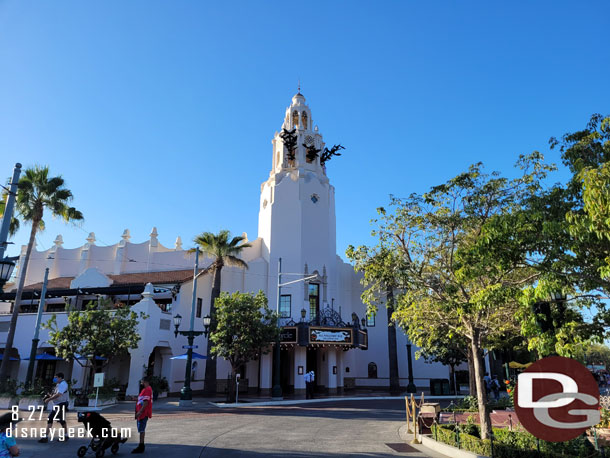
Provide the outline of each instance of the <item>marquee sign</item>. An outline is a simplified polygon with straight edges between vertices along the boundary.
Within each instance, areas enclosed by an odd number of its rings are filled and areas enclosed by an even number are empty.
[[[284,344],[291,343],[297,344],[297,328],[295,327],[282,327],[281,329],[280,338],[280,342]]]
[[[353,328],[337,328],[315,327],[309,327],[309,344],[320,344],[353,345]]]

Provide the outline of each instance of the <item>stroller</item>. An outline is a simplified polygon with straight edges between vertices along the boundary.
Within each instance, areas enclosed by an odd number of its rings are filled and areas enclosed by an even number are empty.
[[[80,457],[84,457],[90,448],[95,453],[96,458],[103,457],[106,449],[110,448],[113,455],[118,453],[120,444],[125,443],[128,438],[112,437],[111,433],[112,429],[110,422],[97,412],[92,411],[88,412],[78,412],[78,422],[82,422],[84,426],[91,429],[93,437],[88,446],[81,446],[76,453]]]

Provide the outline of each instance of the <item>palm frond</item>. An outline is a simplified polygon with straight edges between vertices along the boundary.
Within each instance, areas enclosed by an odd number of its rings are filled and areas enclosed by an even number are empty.
[[[243,260],[232,255],[226,255],[224,258],[226,264],[231,266],[238,267],[246,269],[248,268],[248,264],[244,261]]]

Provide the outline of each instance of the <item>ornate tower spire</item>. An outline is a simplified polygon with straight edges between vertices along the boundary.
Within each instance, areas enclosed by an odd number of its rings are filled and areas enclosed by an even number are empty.
[[[299,80],[298,91],[292,98],[291,103],[286,110],[281,132],[277,133],[272,141],[273,147],[273,163],[271,175],[290,170],[309,170],[324,175],[324,171],[320,163],[320,154],[324,147],[323,137],[319,134],[317,126],[314,127],[311,111],[300,91],[300,82]]]

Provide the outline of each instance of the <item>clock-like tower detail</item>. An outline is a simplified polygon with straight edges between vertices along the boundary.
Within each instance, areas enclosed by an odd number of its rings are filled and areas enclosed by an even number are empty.
[[[261,186],[258,234],[263,240],[263,256],[269,263],[269,301],[271,308],[275,308],[277,291],[276,285],[278,259],[282,258],[282,273],[318,275],[309,283],[317,284],[319,289],[319,309],[329,305],[337,293],[336,280],[336,242],[335,191],[328,178],[320,157],[325,145],[323,138],[314,124],[312,114],[303,95],[299,92],[293,97],[290,105],[286,110],[281,131],[275,133],[272,143],[272,167],[269,178]],[[297,283],[283,288],[281,294],[290,296],[292,318],[299,321],[302,307],[307,310],[307,318],[311,318],[310,313],[308,283]],[[283,282],[298,279],[297,275],[283,277]]]

